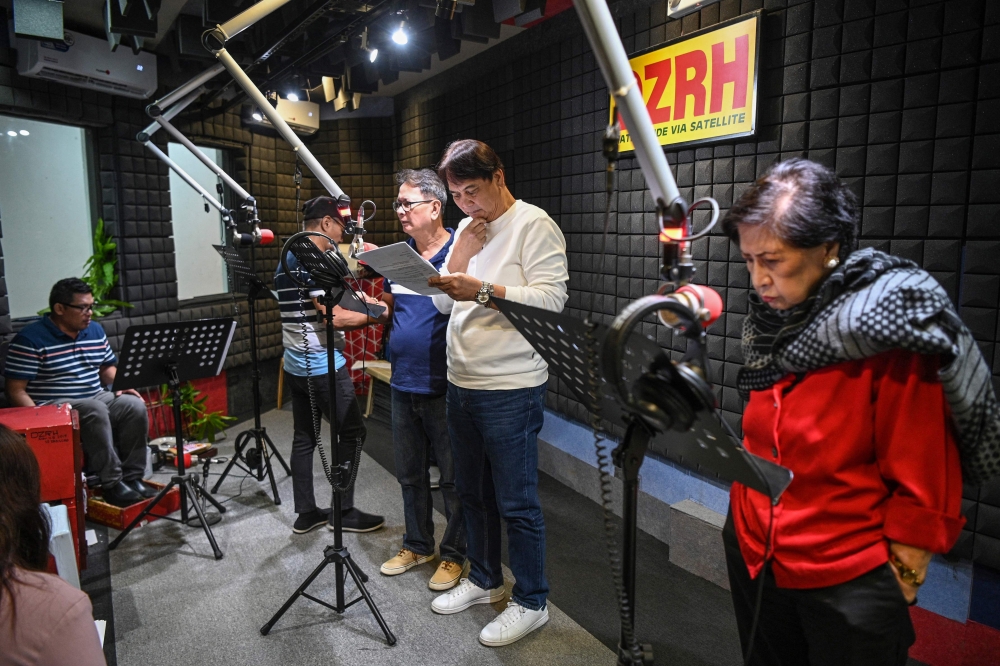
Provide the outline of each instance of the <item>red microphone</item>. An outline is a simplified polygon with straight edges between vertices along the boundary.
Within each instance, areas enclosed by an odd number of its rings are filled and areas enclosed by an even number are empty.
[[[702,323],[705,328],[717,320],[723,311],[723,302],[721,296],[714,290],[707,286],[692,284],[688,284],[667,295],[668,298],[690,309]],[[673,327],[681,323],[675,314],[667,310],[660,310],[659,315],[662,322],[669,327]]]
[[[264,228],[255,228],[253,232],[249,233],[233,233],[233,245],[237,247],[244,247],[260,245],[267,245],[273,242],[275,238],[274,231]]]

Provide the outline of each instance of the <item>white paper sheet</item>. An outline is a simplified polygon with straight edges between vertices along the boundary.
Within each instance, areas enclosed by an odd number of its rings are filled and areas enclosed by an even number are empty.
[[[427,281],[430,277],[439,276],[438,272],[427,260],[423,258],[404,241],[358,254],[357,259],[369,265],[380,274],[409,289],[416,293],[427,296],[438,295],[444,293],[439,288],[427,286]]]

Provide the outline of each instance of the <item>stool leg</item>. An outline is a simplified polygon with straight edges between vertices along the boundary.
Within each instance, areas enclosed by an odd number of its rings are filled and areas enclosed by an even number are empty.
[[[369,387],[364,416],[366,418],[368,418],[372,412],[373,408],[373,400],[375,380],[374,377],[369,377]]]

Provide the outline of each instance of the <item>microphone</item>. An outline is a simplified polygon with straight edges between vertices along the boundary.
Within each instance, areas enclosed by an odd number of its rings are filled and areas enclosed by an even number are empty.
[[[691,310],[702,323],[703,327],[707,327],[716,321],[723,311],[723,302],[721,296],[714,290],[704,285],[686,284],[665,297]],[[681,323],[680,319],[673,313],[668,310],[659,310],[659,316],[663,324],[671,328],[675,327]]]
[[[267,245],[273,242],[275,238],[274,232],[269,229],[262,229],[256,226],[253,231],[249,233],[233,233],[232,243],[234,247],[247,247],[252,246]]]

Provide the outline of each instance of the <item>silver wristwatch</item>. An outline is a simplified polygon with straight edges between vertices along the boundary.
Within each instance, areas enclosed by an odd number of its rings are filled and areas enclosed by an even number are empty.
[[[484,281],[481,288],[476,294],[475,301],[481,305],[488,308],[494,292],[494,287],[491,283]]]

